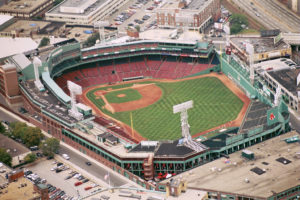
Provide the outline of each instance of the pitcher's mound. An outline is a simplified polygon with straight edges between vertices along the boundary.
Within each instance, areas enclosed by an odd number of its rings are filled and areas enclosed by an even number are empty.
[[[117,97],[121,98],[127,96],[124,94],[118,94]]]

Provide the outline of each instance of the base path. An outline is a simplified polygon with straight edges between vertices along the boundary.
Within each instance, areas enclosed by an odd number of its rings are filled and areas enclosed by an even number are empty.
[[[240,126],[243,120],[245,114],[250,103],[250,99],[244,94],[242,90],[235,85],[226,75],[222,74],[214,73],[207,74],[183,79],[174,80],[164,79],[147,79],[147,81],[164,82],[180,82],[186,80],[202,78],[207,77],[216,77],[229,89],[244,102],[243,106],[239,114],[235,120],[226,123],[219,126],[203,132],[193,135],[193,137],[197,137],[211,131],[216,130],[221,128],[230,127]],[[154,84],[136,84],[130,88],[140,91],[143,100],[140,102],[138,100],[130,102],[122,103],[122,106],[112,103],[104,102],[109,104],[113,108],[115,112],[120,112],[134,110],[138,109],[148,106],[157,101],[161,97],[162,93],[160,88]],[[89,91],[100,87],[104,87],[109,85],[99,85],[84,89],[82,97],[83,102],[91,107],[96,115],[103,116],[114,121],[127,132],[129,137],[132,135],[130,126],[105,114],[86,97],[86,95]],[[146,140],[138,132],[134,130],[133,138],[139,141]],[[141,80],[128,81],[128,83],[132,82],[137,83],[145,81],[145,79]],[[122,88],[120,89],[105,91],[106,92],[115,91],[129,88]],[[97,91],[99,96],[103,96],[103,91]],[[153,92],[157,94],[153,97]],[[119,83],[118,85],[124,83]]]

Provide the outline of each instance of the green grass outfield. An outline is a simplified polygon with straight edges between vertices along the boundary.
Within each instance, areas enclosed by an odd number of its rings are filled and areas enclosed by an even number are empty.
[[[142,98],[142,96],[137,90],[131,89],[124,89],[122,90],[109,92],[104,95],[109,103],[123,103],[131,101],[138,100]],[[122,97],[118,97],[119,94],[123,94],[126,96]]]
[[[177,139],[181,137],[180,114],[173,114],[173,105],[185,102],[185,101],[194,100],[194,107],[188,110],[189,119],[188,120],[191,127],[191,134],[193,135],[225,123],[235,119],[239,113],[244,103],[236,96],[218,79],[214,77],[206,77],[202,78],[171,83],[161,82],[153,82],[162,89],[163,95],[159,101],[145,108],[139,109],[132,112],[134,128],[136,130],[144,137],[150,140],[158,140]],[[103,99],[95,99],[94,92],[98,90],[106,90],[109,88],[115,89],[120,88],[125,88],[130,86],[134,83],[127,84],[105,87],[100,87],[92,90],[87,93],[87,96],[100,110],[118,120],[122,121],[130,126],[130,112],[121,112],[113,114],[102,108],[104,104]],[[138,83],[150,83],[148,81]]]

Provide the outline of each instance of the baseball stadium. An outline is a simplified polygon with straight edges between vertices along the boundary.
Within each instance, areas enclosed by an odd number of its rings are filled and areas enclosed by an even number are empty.
[[[101,44],[88,48],[81,48],[77,42],[60,46],[45,55],[40,54],[41,61],[23,67],[18,79],[25,107],[31,115],[29,121],[62,141],[111,168],[118,173],[134,181],[147,189],[165,191],[166,185],[160,181],[205,164],[211,161],[285,133],[290,130],[288,108],[284,102],[280,100],[274,105],[273,101],[277,98],[273,91],[265,91],[264,82],[257,76],[251,80],[249,70],[241,65],[230,53],[216,52],[214,45],[208,42],[134,40],[116,44]],[[38,76],[34,76],[34,70]]]

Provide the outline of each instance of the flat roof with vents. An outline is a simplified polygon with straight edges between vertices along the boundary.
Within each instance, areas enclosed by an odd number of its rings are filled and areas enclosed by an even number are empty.
[[[268,140],[264,142],[247,148],[249,151],[253,152],[256,156],[254,160],[247,160],[241,157],[241,151],[239,151],[229,155],[229,159],[225,158],[221,158],[186,172],[177,175],[183,177],[187,180],[188,187],[194,189],[213,191],[220,191],[221,195],[227,193],[235,194],[243,196],[253,196],[259,198],[265,198],[273,196],[273,192],[278,193],[297,186],[299,185],[300,171],[300,160],[296,155],[299,150],[299,143],[292,143],[288,144],[284,141],[282,139],[295,135],[295,132],[290,132],[285,134]],[[285,160],[291,161],[291,164],[283,164]],[[169,181],[168,179],[163,181],[164,184]],[[281,157],[285,159],[278,160]],[[264,163],[268,163],[268,165],[262,164]]]
[[[107,2],[109,0],[87,0],[89,1],[83,0],[65,0],[63,3],[58,6],[55,7],[49,11],[48,12],[48,13],[55,14],[66,14],[78,16],[87,16],[93,12],[95,12],[101,8],[103,4]]]

